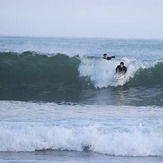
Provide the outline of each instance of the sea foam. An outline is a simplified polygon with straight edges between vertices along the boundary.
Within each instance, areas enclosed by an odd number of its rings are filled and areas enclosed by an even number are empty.
[[[56,150],[93,151],[104,154],[120,156],[163,156],[163,137],[162,108],[149,106],[145,107],[123,106],[109,106],[87,105],[83,106],[77,105],[66,105],[64,104],[60,105],[53,103],[41,103],[5,101],[0,101],[1,106],[0,113],[1,111],[0,134],[0,151],[26,151],[47,150],[49,149]],[[5,114],[9,114],[7,118]]]
[[[114,86],[123,85],[127,82],[132,78],[133,78],[138,69],[144,69],[152,67],[158,62],[156,61],[151,62],[143,61],[139,61],[135,59],[124,58],[120,59],[113,59],[109,61],[108,60],[100,59],[95,59],[84,57],[82,58],[81,59],[81,63],[78,69],[80,73],[80,77],[85,77],[89,78],[94,85],[95,88],[104,88],[110,86]],[[114,76],[116,67],[120,64],[121,60],[122,61],[124,62],[126,67],[127,67],[127,72],[124,79],[122,80],[115,81]]]
[[[121,156],[163,156],[163,146],[162,133],[157,129],[151,129],[147,127],[143,126],[124,127],[114,128],[107,128],[104,126],[93,124],[88,126],[82,127],[64,126],[50,125],[46,125],[39,123],[4,123],[0,125],[1,132],[0,137],[1,141],[0,151],[31,151],[52,149],[53,150],[69,150],[80,151],[89,150],[105,154]]]

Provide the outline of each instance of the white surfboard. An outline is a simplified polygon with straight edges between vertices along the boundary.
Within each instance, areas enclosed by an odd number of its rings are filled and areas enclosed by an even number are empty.
[[[114,75],[114,79],[117,80],[123,80],[125,76],[125,73],[117,73]]]

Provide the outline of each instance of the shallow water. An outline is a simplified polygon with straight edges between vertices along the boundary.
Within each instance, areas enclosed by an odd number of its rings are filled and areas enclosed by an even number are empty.
[[[114,163],[120,163],[118,162],[125,163],[148,163],[154,163],[152,162],[158,163],[162,163],[163,159],[159,157],[119,157],[99,154],[94,152],[85,152],[67,151],[37,151],[33,152],[22,152],[18,153],[12,152],[1,152],[0,155],[0,162],[9,163],[34,163],[38,162],[42,163],[57,162],[62,162],[69,163],[67,162],[76,163],[90,162],[95,163],[109,163],[107,162]]]

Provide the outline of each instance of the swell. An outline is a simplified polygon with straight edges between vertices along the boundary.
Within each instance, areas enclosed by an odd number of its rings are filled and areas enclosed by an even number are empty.
[[[85,85],[88,86],[88,82],[96,88],[96,87],[100,88],[112,86],[118,86],[114,82],[114,78],[113,78],[116,66],[119,61],[111,61],[107,62],[98,58],[92,57],[86,57],[86,59],[78,56],[70,57],[66,55],[62,54],[56,54],[53,56],[49,57],[48,54],[40,54],[35,52],[27,51],[22,53],[6,52],[0,53],[0,83],[11,84],[23,84],[40,83],[44,85],[46,83],[50,83],[57,84],[61,83],[65,85],[80,84],[81,81],[83,81],[82,78],[84,78]],[[128,84],[134,86],[141,85],[143,86],[162,85],[163,81],[162,70],[163,72],[163,62],[142,62],[134,61],[127,59],[128,64],[127,67],[128,67],[127,80],[122,85]],[[100,86],[101,82],[104,84]]]
[[[138,86],[142,85],[140,86],[151,87],[155,87],[153,86],[162,87],[163,85],[163,78],[162,74],[163,68],[163,62],[158,62],[154,67],[148,68],[143,69],[141,68],[136,72],[134,78],[130,80],[131,81],[127,84],[129,85],[134,86]]]
[[[80,92],[83,87],[83,81],[79,77],[78,67],[80,63],[78,56],[72,57],[67,56],[63,54],[53,54],[55,55],[50,54],[50,56],[47,54],[42,54],[35,52],[27,51],[22,53],[8,52],[0,53],[0,100],[21,100],[26,101],[30,100],[37,101],[57,101],[55,102],[69,101],[73,102],[79,100]]]
[[[69,83],[75,80],[76,81],[77,80],[78,72],[79,59],[76,57],[69,58],[69,57],[63,54],[58,54],[49,58],[47,55],[41,55],[37,53],[33,52],[25,52],[20,54],[18,53],[14,53],[10,52],[8,53],[1,53],[0,56],[0,74],[1,78],[0,81],[3,82],[12,82],[10,83],[19,82],[29,83],[32,82],[42,82],[40,83],[49,82],[67,82]]]
[[[43,54],[27,51],[22,53],[4,52],[0,53],[0,100],[22,100],[45,101],[66,102],[75,102],[97,103],[101,100],[101,103],[108,101],[108,104],[117,104],[117,101],[121,101],[121,97],[120,92],[124,94],[122,98],[126,97],[126,102],[122,101],[123,105],[127,104],[128,105],[132,104],[138,105],[143,98],[141,105],[151,104],[154,105],[162,105],[163,99],[162,93],[163,91],[163,79],[162,74],[163,66],[163,62],[157,61],[149,61],[149,62],[134,60],[127,58],[117,59],[108,61],[94,57],[86,57],[76,56],[72,57],[62,54]],[[116,65],[121,61],[124,61],[128,69],[125,80],[122,83],[118,81],[114,81],[114,74]],[[132,94],[132,96],[128,96],[128,94]]]

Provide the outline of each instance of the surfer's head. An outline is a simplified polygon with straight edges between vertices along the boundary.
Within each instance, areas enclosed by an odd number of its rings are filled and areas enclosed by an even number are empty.
[[[124,66],[124,62],[120,62],[120,67],[123,67]]]
[[[107,55],[106,52],[103,56],[104,59],[107,59]]]

